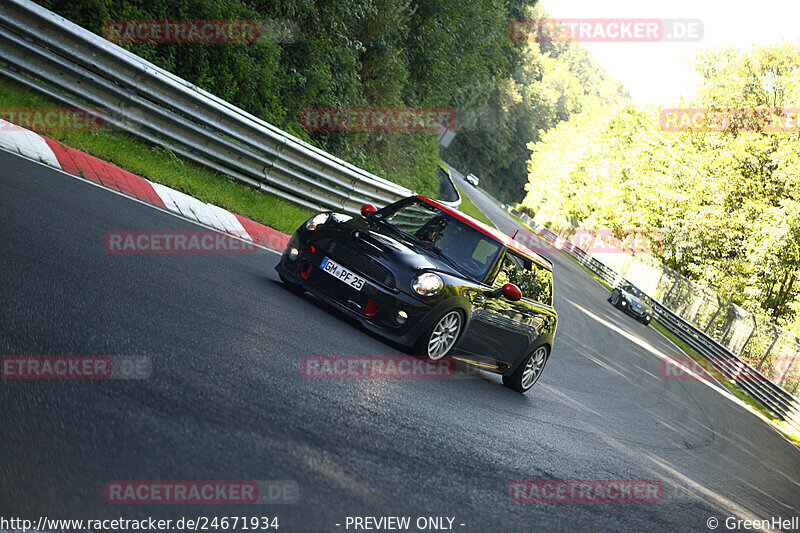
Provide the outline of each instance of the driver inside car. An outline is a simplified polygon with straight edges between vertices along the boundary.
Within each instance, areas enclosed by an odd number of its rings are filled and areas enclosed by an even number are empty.
[[[434,245],[443,237],[445,228],[447,227],[448,223],[445,217],[438,215],[425,223],[415,234],[418,239],[429,244]]]

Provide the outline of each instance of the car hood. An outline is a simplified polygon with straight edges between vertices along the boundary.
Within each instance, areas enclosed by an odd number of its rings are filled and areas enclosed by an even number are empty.
[[[623,295],[634,308],[638,310],[647,310],[652,311],[652,306],[651,306],[638,297],[628,292],[622,291]]]
[[[424,246],[414,242],[411,238],[402,236],[394,232],[384,224],[377,221],[368,221],[362,217],[355,217],[343,222],[329,222],[321,226],[317,230],[308,233],[309,239],[316,241],[327,238],[346,244],[358,251],[378,261],[397,273],[398,268],[412,272],[423,270],[429,270],[438,271],[464,278],[465,274],[455,269]]]

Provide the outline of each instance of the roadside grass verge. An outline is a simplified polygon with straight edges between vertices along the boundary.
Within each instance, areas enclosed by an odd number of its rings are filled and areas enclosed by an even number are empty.
[[[456,185],[457,190],[461,196],[462,202],[458,209],[468,215],[492,227],[496,227],[491,221],[463,192],[463,190]]]
[[[170,150],[149,144],[127,133],[101,128],[95,131],[69,130],[40,131],[44,135],[109,162],[140,176],[190,195],[204,202],[210,203],[250,218],[258,222],[290,234],[296,230],[313,212],[274,195],[260,191],[241,183],[226,175],[215,172],[178,157]],[[35,92],[9,79],[0,77],[0,108],[37,108],[60,107],[59,103]]]
[[[785,422],[774,417],[759,401],[748,394],[732,381],[726,378],[718,371],[712,367],[708,361],[683,341],[679,339],[662,325],[653,320],[650,324],[658,331],[682,350],[686,355],[694,360],[699,366],[703,368],[731,394],[737,398],[753,411],[763,416],[795,446],[800,447],[800,432]],[[562,255],[571,260],[610,292],[613,288],[570,254],[562,252]],[[511,213],[523,226],[533,230],[527,224]]]

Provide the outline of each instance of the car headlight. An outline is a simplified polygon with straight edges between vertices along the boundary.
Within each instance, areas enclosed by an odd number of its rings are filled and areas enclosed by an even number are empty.
[[[413,280],[412,289],[418,294],[424,296],[432,296],[440,292],[444,285],[442,278],[436,274],[428,272],[419,275]]]
[[[341,223],[346,222],[352,219],[352,217],[351,216],[339,213],[331,213],[331,218],[333,222],[337,223]]]
[[[316,215],[312,218],[306,223],[306,229],[311,231],[315,230],[319,226],[325,224],[328,220],[330,216],[328,213],[321,213]]]

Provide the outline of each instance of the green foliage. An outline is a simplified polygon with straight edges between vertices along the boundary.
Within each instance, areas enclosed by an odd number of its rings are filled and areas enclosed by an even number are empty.
[[[270,194],[264,194],[229,177],[180,159],[168,149],[150,145],[126,133],[102,128],[96,131],[74,129],[46,131],[44,134],[67,145],[84,151],[150,180],[184,192],[198,199],[227,209],[287,233],[291,233],[313,214],[311,210]],[[32,107],[46,108],[57,106],[57,102],[13,81],[0,77],[0,108]]]
[[[668,266],[760,316],[799,332],[800,286],[795,281],[800,267],[800,137],[797,132],[746,131],[735,120],[725,132],[668,132],[659,127],[659,110],[629,106],[609,112],[598,109],[581,112],[544,135],[539,142],[532,144],[528,193],[523,205],[541,221],[560,226],[571,216],[594,228],[658,230],[666,236],[657,257]],[[797,108],[800,103],[800,85],[796,73],[800,67],[800,45],[783,44],[745,49],[726,48],[704,52],[695,59],[695,68],[701,79],[698,94],[684,106],[692,108]]]
[[[40,0],[44,6],[100,35],[107,21],[137,19],[244,19],[287,22],[293,29],[287,40],[260,39],[255,43],[208,44],[190,43],[127,43],[122,46],[161,67],[333,154],[425,195],[438,196],[441,184],[436,171],[441,151],[434,132],[333,132],[305,131],[299,117],[306,108],[375,107],[446,107],[457,111],[457,136],[444,158],[480,176],[483,186],[507,202],[521,199],[530,153],[527,143],[539,141],[542,133],[587,110],[611,107],[626,99],[627,92],[598,67],[584,48],[575,43],[529,43],[512,41],[508,24],[515,18],[550,16],[532,0],[478,0],[466,3],[455,0],[433,0],[417,3],[410,0],[318,1],[230,0]]]
[[[520,43],[509,64],[509,76],[497,75],[490,86],[477,86],[473,89],[474,97],[466,100],[459,108],[459,120],[456,130],[457,136],[445,153],[445,158],[463,171],[478,174],[484,188],[505,202],[516,202],[524,196],[524,186],[527,180],[527,165],[531,154],[528,144],[539,141],[542,134],[579,113],[600,108],[610,108],[625,102],[629,97],[627,92],[619,83],[612,79],[595,63],[586,49],[575,42]],[[537,6],[511,17],[551,18],[545,10]]]
[[[462,189],[456,186],[461,197],[462,201],[458,209],[468,215],[492,227],[496,227],[491,221],[469,198]]]
[[[520,61],[523,46],[508,39],[508,19],[521,16],[535,0],[479,0],[466,3],[455,0],[434,0],[418,4],[407,0],[366,0],[362,2],[295,0],[229,0],[41,0],[40,4],[101,35],[104,23],[110,20],[145,19],[247,19],[288,22],[295,30],[290,39],[277,43],[264,38],[255,43],[231,44],[124,44],[126,48],[210,92],[334,154],[424,194],[437,195],[440,186],[436,171],[440,154],[435,132],[311,132],[303,129],[300,119],[302,109],[320,107],[444,107],[483,106],[498,80],[507,80]],[[516,157],[516,167],[524,169],[524,158]]]

